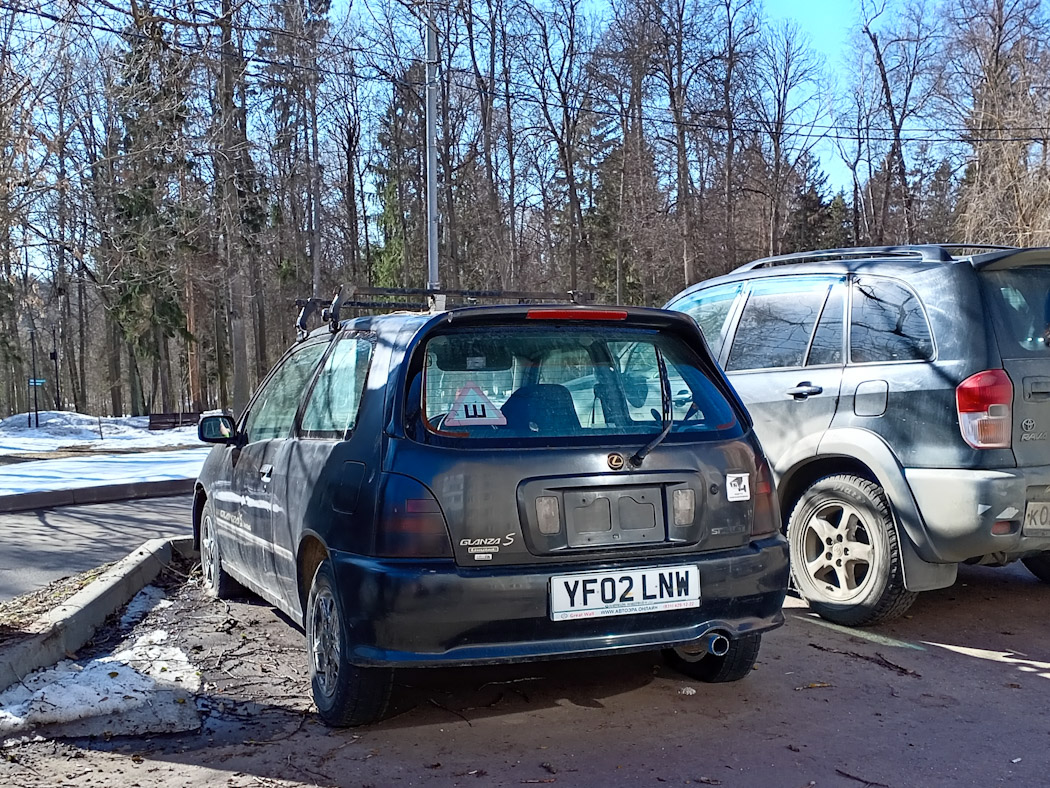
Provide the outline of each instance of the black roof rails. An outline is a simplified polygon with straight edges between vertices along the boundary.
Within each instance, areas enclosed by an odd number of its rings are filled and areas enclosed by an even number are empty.
[[[765,258],[741,266],[734,270],[743,271],[774,266],[812,262],[823,262],[885,258],[912,258],[922,262],[934,262],[947,263],[956,261],[950,250],[972,249],[977,250],[1007,250],[1015,247],[974,244],[936,244],[843,248],[793,253]]]
[[[302,342],[309,334],[308,322],[313,314],[320,312],[322,321],[329,325],[329,330],[333,333],[339,331],[342,309],[362,309],[379,312],[397,310],[423,311],[430,309],[444,310],[446,301],[458,301],[468,305],[475,304],[480,300],[491,300],[512,303],[527,303],[547,301],[578,303],[594,300],[596,293],[574,290],[559,293],[548,292],[504,290],[403,288],[390,288],[340,285],[331,302],[318,298],[296,299],[295,305],[299,310],[295,323],[297,339]],[[405,297],[417,299],[406,302]],[[377,300],[387,298],[400,300]]]

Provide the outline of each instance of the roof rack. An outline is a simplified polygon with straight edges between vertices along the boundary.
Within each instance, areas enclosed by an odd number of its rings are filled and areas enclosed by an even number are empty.
[[[885,258],[912,258],[922,262],[948,263],[957,260],[950,250],[972,249],[985,251],[1013,249],[1017,247],[976,244],[946,243],[936,244],[843,248],[793,253],[765,258],[744,265],[734,270],[741,271],[791,264],[810,262],[825,262]]]
[[[425,311],[429,309],[444,310],[448,301],[456,300],[468,305],[476,304],[480,299],[522,304],[543,301],[569,302],[576,304],[594,300],[595,293],[572,290],[559,293],[530,291],[369,287],[340,285],[331,301],[318,298],[296,299],[295,304],[299,309],[295,323],[296,333],[300,342],[310,333],[306,323],[312,315],[320,311],[322,321],[328,324],[332,334],[338,331],[341,317],[339,312],[346,308],[382,311],[402,310]],[[377,300],[383,298],[398,299],[389,301]],[[419,299],[406,301],[406,297]]]

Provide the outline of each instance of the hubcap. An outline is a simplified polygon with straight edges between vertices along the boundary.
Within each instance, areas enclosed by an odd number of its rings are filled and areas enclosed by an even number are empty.
[[[310,630],[311,640],[310,649],[313,671],[322,692],[329,697],[334,694],[338,677],[338,671],[340,659],[340,624],[334,597],[330,589],[322,588],[316,592],[310,620]]]
[[[205,515],[202,522],[201,535],[201,558],[203,579],[206,587],[214,587],[215,581],[215,548],[214,525],[210,515]]]
[[[878,576],[874,563],[877,559],[870,530],[861,513],[851,505],[835,501],[821,505],[804,525],[800,541],[802,570],[820,593],[830,600],[838,602],[849,601],[865,593]]]

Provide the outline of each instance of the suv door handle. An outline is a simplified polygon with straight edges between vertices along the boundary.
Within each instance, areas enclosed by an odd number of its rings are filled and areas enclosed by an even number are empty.
[[[785,393],[792,396],[797,400],[804,400],[811,396],[821,394],[823,390],[820,386],[813,385],[807,381],[803,381],[793,388],[787,390]]]
[[[263,482],[269,482],[271,478],[273,470],[273,466],[268,464],[259,467],[259,474]]]

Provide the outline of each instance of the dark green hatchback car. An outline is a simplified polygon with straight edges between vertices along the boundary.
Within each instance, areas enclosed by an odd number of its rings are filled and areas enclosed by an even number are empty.
[[[660,648],[676,667],[703,681],[732,681],[747,675],[757,656],[762,633],[780,625],[789,567],[771,475],[745,410],[710,355],[694,322],[684,315],[659,310],[516,306],[479,307],[354,319],[316,330],[290,349],[262,384],[238,423],[219,415],[202,419],[201,438],[216,444],[196,484],[194,523],[208,589],[222,597],[240,582],[304,625],[315,701],[322,718],[332,725],[364,724],[384,714],[395,667],[492,663]]]

